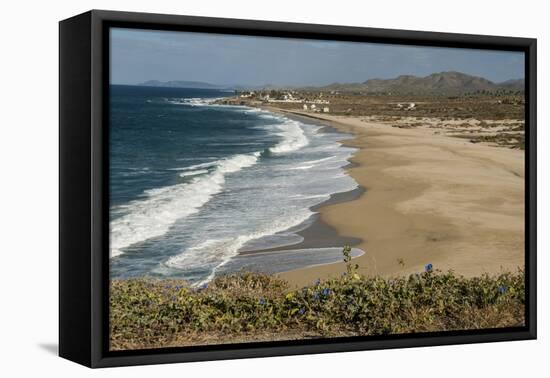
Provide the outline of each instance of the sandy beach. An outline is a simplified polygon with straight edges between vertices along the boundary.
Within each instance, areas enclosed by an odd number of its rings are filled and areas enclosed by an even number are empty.
[[[524,151],[471,143],[466,140],[437,134],[432,128],[422,127],[411,129],[394,127],[365,117],[338,116],[292,111],[294,115],[308,116],[325,121],[337,130],[355,135],[342,143],[359,149],[350,160],[352,164],[346,171],[366,190],[356,199],[322,206],[318,211],[322,222],[335,229],[339,236],[361,240],[356,246],[366,252],[355,260],[361,273],[368,275],[397,276],[423,271],[426,264],[431,263],[435,269],[450,270],[465,276],[512,271],[524,266]],[[345,268],[342,262],[291,271],[279,274],[293,285],[300,286],[311,284],[315,280],[343,274]]]

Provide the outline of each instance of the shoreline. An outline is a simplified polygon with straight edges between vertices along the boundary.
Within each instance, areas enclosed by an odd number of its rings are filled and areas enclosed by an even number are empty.
[[[298,243],[268,248],[258,249],[247,249],[239,251],[237,256],[242,257],[260,255],[263,253],[280,252],[282,255],[286,251],[293,253],[297,250],[317,250],[333,248],[342,248],[347,245],[354,248],[363,241],[359,238],[341,235],[334,227],[322,220],[318,211],[325,206],[352,201],[357,199],[364,194],[365,188],[358,184],[356,188],[346,192],[332,193],[328,199],[309,208],[314,214],[307,220],[298,225],[286,230],[287,232],[296,229],[293,233],[302,237],[302,241]],[[318,126],[322,126],[321,132],[335,132],[340,133],[340,131],[324,120],[320,119],[315,119],[301,115],[282,112],[277,109],[264,109],[274,113],[283,115],[288,118],[302,122],[313,123]],[[309,265],[305,267],[296,268],[276,274],[282,274],[290,271],[333,264],[338,262],[324,262],[322,263]],[[342,167],[344,171],[356,165],[348,160],[348,164]],[[354,260],[360,256],[352,256]]]
[[[317,210],[321,221],[334,228],[339,235],[362,240],[356,247],[366,252],[355,260],[364,275],[401,276],[423,271],[425,264],[432,263],[436,269],[451,270],[465,276],[512,271],[523,267],[524,245],[524,192],[523,151],[472,144],[458,138],[436,135],[430,129],[400,129],[355,117],[309,114],[299,111],[289,111],[269,107],[265,110],[323,121],[340,132],[349,133],[354,136],[340,143],[359,149],[350,159],[351,165],[345,170],[366,191],[359,197],[350,201],[320,206]],[[337,276],[345,271],[344,263],[334,263],[298,269],[277,274],[294,286],[304,286],[319,278],[324,279]]]
[[[282,246],[261,249],[245,250],[238,253],[239,256],[253,255],[257,253],[290,251],[298,249],[336,248],[340,248],[346,245],[353,247],[357,246],[362,240],[358,238],[340,235],[335,228],[323,221],[319,215],[318,210],[325,206],[354,200],[361,196],[365,190],[360,186],[350,191],[332,194],[329,199],[316,205],[309,207],[314,213],[311,218],[300,224],[285,231],[290,231],[297,228],[300,231],[292,232],[304,238],[301,242]]]

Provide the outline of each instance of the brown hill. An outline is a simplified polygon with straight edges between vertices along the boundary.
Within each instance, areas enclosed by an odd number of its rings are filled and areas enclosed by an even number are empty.
[[[352,83],[344,84],[336,83],[320,88],[325,90],[378,93],[413,94],[431,94],[452,95],[477,92],[477,91],[522,90],[524,85],[523,79],[511,80],[498,84],[484,78],[453,71],[447,72],[434,73],[424,77],[420,77],[412,75],[402,75],[392,79],[371,79],[361,83]]]

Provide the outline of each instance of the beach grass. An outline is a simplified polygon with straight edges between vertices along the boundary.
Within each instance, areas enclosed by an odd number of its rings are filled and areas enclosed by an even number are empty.
[[[207,285],[195,288],[180,280],[133,279],[112,281],[110,295],[110,350],[141,349],[180,346],[345,336],[403,334],[425,332],[496,328],[522,326],[524,322],[524,306],[525,296],[523,271],[467,278],[448,272],[438,272],[428,263],[424,272],[400,278],[367,277],[357,273],[355,268],[347,258],[347,272],[338,278],[317,281],[302,289],[291,289],[284,280],[266,274],[242,272],[216,278]]]

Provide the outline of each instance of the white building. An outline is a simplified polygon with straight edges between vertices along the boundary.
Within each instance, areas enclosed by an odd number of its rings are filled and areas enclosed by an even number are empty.
[[[317,99],[314,102],[317,104],[330,104],[330,101],[329,100]]]
[[[306,104],[303,105],[303,110],[308,110],[308,105]]]
[[[323,110],[324,113],[329,113],[329,107],[324,107]]]

